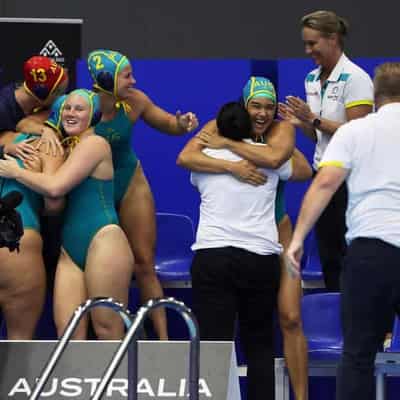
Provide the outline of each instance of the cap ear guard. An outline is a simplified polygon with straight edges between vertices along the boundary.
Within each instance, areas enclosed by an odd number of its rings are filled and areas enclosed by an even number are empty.
[[[50,115],[46,121],[45,120],[45,124],[51,127],[58,133],[61,135],[64,135],[63,127],[61,123],[61,116],[67,95],[63,95],[56,99],[53,103],[51,107],[51,111]]]
[[[102,112],[100,110],[96,110],[93,115],[91,123],[91,126],[97,125],[101,120],[102,116]]]
[[[43,101],[45,101],[48,97],[50,93],[49,87],[48,86],[43,84],[37,83],[31,89],[32,93],[39,99]]]
[[[99,87],[107,91],[113,92],[114,88],[114,79],[113,75],[110,72],[106,71],[100,71],[96,76],[96,82]]]

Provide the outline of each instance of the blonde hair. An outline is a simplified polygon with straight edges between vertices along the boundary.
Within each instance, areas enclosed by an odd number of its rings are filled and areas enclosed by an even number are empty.
[[[375,99],[379,100],[388,99],[395,99],[400,101],[400,62],[387,62],[380,65],[375,68],[374,85]]]
[[[337,34],[340,47],[343,49],[344,45],[344,38],[348,35],[349,26],[348,22],[343,18],[334,13],[333,11],[319,10],[306,15],[302,17],[301,22],[301,28],[308,28],[319,31],[323,36],[327,37],[333,34]]]

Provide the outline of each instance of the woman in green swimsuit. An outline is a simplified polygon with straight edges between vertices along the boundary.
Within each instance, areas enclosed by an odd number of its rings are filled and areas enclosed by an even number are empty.
[[[62,251],[57,268],[54,293],[54,309],[57,332],[61,336],[75,308],[88,298],[100,296],[109,296],[125,304],[128,304],[128,293],[133,267],[133,257],[126,236],[118,225],[118,219],[114,205],[112,152],[107,141],[96,135],[91,127],[98,122],[101,116],[98,96],[92,92],[80,89],[70,93],[62,103],[61,119],[62,127],[68,138],[63,141],[69,145],[69,155],[64,163],[53,176],[21,169],[16,161],[9,157],[4,161],[0,161],[0,176],[12,178],[39,193],[52,197],[57,197],[68,194],[62,239]],[[107,309],[95,309],[91,313],[94,329],[99,339],[120,339],[123,335],[123,325],[118,315]],[[74,339],[86,339],[87,320],[83,320],[74,334]]]
[[[41,314],[45,298],[46,276],[42,255],[42,238],[40,234],[40,225],[39,218],[41,213],[52,215],[61,212],[64,203],[62,198],[45,198],[13,179],[1,179],[1,197],[13,191],[21,192],[23,199],[17,210],[21,216],[24,232],[20,242],[20,252],[11,252],[5,248],[0,248],[0,304],[7,328],[7,338],[11,340],[33,340],[37,322]],[[45,153],[43,147],[33,155],[26,156],[24,163],[18,159],[12,162],[18,163],[19,167],[45,171],[50,177],[63,162],[63,157],[59,155],[54,157]],[[40,140],[40,136],[24,134],[18,134],[14,140],[14,144],[27,143],[32,147],[37,145]]]
[[[111,146],[115,171],[115,198],[119,212],[121,226],[126,234],[135,257],[135,276],[141,295],[142,302],[163,296],[163,291],[154,269],[154,255],[156,235],[155,214],[154,202],[150,188],[141,166],[131,148],[132,127],[140,117],[154,128],[172,135],[182,135],[195,129],[198,125],[196,116],[191,113],[172,115],[155,105],[145,93],[133,87],[135,80],[132,74],[132,68],[127,57],[117,52],[106,50],[95,50],[88,55],[88,66],[94,82],[94,89],[98,91],[101,99],[102,120],[95,128],[96,133],[107,139]],[[155,329],[160,339],[167,339],[167,331],[165,313],[163,309],[156,309],[151,315]]]

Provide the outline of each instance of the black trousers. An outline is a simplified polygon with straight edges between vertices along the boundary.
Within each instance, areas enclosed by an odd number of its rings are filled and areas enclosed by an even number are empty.
[[[340,278],[343,262],[343,258],[346,252],[346,244],[345,237],[346,229],[345,215],[348,197],[346,184],[344,182],[336,192],[316,223],[315,229],[317,244],[326,290],[335,292],[340,291]]]
[[[276,304],[280,278],[280,267],[278,255],[259,255],[242,249],[230,247],[200,250],[196,252],[191,268],[192,278],[193,309],[199,323],[201,340],[233,340],[235,336],[235,324],[238,319],[241,342],[248,366],[247,373],[248,400],[257,400],[274,399],[273,319],[273,315]]]
[[[341,302],[342,325],[344,338],[344,347],[337,380],[337,400],[343,400],[375,400],[374,375],[374,362],[377,351],[382,345],[387,329],[387,325],[400,301],[400,248],[377,239],[358,238],[351,242],[345,258],[341,284],[342,291]]]

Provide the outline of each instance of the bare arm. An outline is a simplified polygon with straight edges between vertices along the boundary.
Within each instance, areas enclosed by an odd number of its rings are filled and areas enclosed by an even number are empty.
[[[302,130],[305,135],[313,141],[316,142],[317,140],[317,136],[315,128],[311,125],[303,122],[301,122],[296,126],[298,127]]]
[[[298,126],[307,134],[311,129],[314,129],[312,124],[315,119],[319,118],[321,122],[317,129],[327,134],[333,135],[339,127],[343,125],[345,122],[339,122],[330,120],[325,118],[321,118],[316,114],[312,112],[308,104],[298,97],[288,96],[287,99],[287,105],[291,110],[294,115],[302,124]],[[372,105],[363,104],[347,108],[346,109],[346,122],[351,120],[363,117],[372,112]]]
[[[44,121],[49,117],[49,111],[45,110],[32,115],[26,117],[21,120],[17,125],[17,131],[21,132],[38,134],[41,135],[42,133],[42,129],[44,126]]]
[[[287,252],[288,257],[290,261],[298,271],[300,267],[300,263],[303,251],[303,243],[305,238],[329,202],[333,195],[344,181],[349,170],[333,166],[327,166],[320,169],[304,198],[302,204],[293,235],[292,240]]]
[[[236,162],[220,159],[213,158],[206,155],[202,151],[205,147],[197,136],[195,136],[187,143],[177,158],[177,165],[181,166],[190,170],[198,172],[213,173],[230,173],[240,180],[253,185],[260,185],[266,182],[266,176],[260,171],[259,171],[255,165],[246,160],[243,160]],[[206,124],[203,128],[208,130],[213,129],[213,125],[215,125],[215,119]]]
[[[295,127],[300,128],[306,136],[310,138],[312,141],[317,142],[317,137],[316,132],[313,126],[306,123],[302,121],[296,117],[292,108],[288,104],[280,103],[278,105],[278,115],[281,119],[290,123]]]
[[[220,136],[216,126],[215,121],[212,121],[199,132],[198,136],[204,146],[214,148],[226,148],[258,166],[268,168],[274,169],[278,168],[290,158],[294,150],[295,134],[294,127],[289,123],[285,121],[274,121],[267,138],[268,146],[257,146],[240,141],[236,141]]]
[[[7,146],[13,142],[18,134],[17,132],[11,131],[2,131],[0,135],[0,145],[1,145],[5,146],[4,150],[7,154]]]
[[[15,144],[14,141],[17,135],[21,132],[37,134],[41,134],[44,126],[43,122],[39,116],[39,114],[35,114],[24,118],[17,124],[16,128],[17,132],[11,131],[6,131],[1,133],[0,138],[0,144],[5,146],[3,152],[14,155],[23,160],[28,156],[33,154],[35,150],[33,146],[24,146],[25,142],[20,142],[19,144]]]
[[[183,114],[179,111],[174,115],[164,110],[152,102],[150,98],[142,92],[136,91],[135,95],[136,97],[136,102],[142,103],[143,110],[141,115],[144,121],[152,127],[162,132],[172,135],[182,135],[188,132],[190,132],[197,128],[198,124],[197,117],[191,112]]]
[[[355,119],[363,117],[372,112],[372,106],[368,105],[359,105],[346,109],[346,117],[347,121],[346,122]],[[338,122],[326,119],[327,118],[320,118],[321,122],[320,126],[317,128],[321,131],[327,134],[333,135],[339,127],[343,125],[345,122]]]
[[[178,156],[177,161],[177,165],[193,171],[199,172],[214,173],[232,173],[232,166],[233,162],[221,159],[212,158],[203,153],[202,151],[205,147],[196,136],[189,140],[181,152]]]
[[[232,173],[231,169],[233,162],[220,159],[216,159],[208,156],[201,151],[206,147],[198,137],[196,136],[189,140],[177,158],[177,165],[196,172],[217,173]],[[215,120],[211,120],[199,131],[209,131],[214,129],[215,124]]]
[[[58,154],[63,155],[64,153],[63,148],[55,130],[48,126],[44,124],[45,120],[49,117],[49,110],[45,110],[30,116],[29,116],[20,121],[17,126],[17,130],[21,132],[36,134],[37,135],[41,135],[41,137],[34,148],[39,149],[45,144],[45,152],[50,153],[55,156]]]
[[[291,161],[292,161],[293,173],[289,180],[299,181],[306,180],[311,178],[313,173],[311,166],[305,156],[295,147]]]
[[[7,156],[7,160],[0,160],[0,176],[17,179],[21,183],[35,191],[45,196],[52,197],[59,197],[64,195],[92,173],[98,165],[106,156],[110,151],[108,143],[102,138],[94,135],[84,139],[75,149],[59,169],[52,175],[45,173],[38,173],[20,168],[14,158]]]
[[[294,150],[295,144],[295,131],[293,126],[289,123],[284,121],[274,122],[267,137],[267,142],[268,146],[256,146],[243,142],[237,142],[229,140],[227,147],[228,149],[260,167],[275,169],[280,167],[284,163],[289,160]]]

